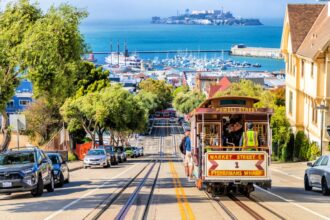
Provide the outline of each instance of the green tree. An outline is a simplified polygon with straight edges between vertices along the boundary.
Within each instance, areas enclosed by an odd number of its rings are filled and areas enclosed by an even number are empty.
[[[173,91],[173,97],[175,98],[178,94],[183,93],[189,92],[189,87],[185,85],[178,87]]]
[[[82,127],[88,135],[89,133],[94,145],[96,138],[96,130],[97,126],[101,126],[103,122],[107,109],[101,102],[101,97],[100,93],[96,92],[94,93],[89,93],[84,96],[79,97],[75,99],[76,98],[68,98],[65,102],[60,111],[64,119],[68,124],[68,130],[71,132],[77,131]]]
[[[171,103],[173,98],[172,96],[173,86],[169,84],[162,80],[156,80],[149,78],[149,79],[142,81],[139,85],[139,89],[144,92],[148,92],[157,95],[159,102],[158,110],[167,108],[169,104],[170,103]]]
[[[156,94],[148,92],[142,91],[140,91],[134,98],[146,112],[148,115],[154,113],[157,109],[159,105],[160,107],[160,103]]]
[[[105,69],[104,71],[102,67],[95,67],[95,64],[94,64],[90,62],[82,62],[82,63],[78,72],[77,82],[76,97],[82,96],[88,93],[99,91],[109,86],[110,85],[109,78],[109,71]]]
[[[173,105],[175,109],[184,114],[188,114],[189,113],[194,109],[200,105],[206,98],[206,96],[198,91],[194,90],[195,91],[184,92],[178,93],[174,99],[173,101]]]
[[[20,58],[24,67],[27,69],[27,76],[33,83],[35,97],[45,97],[47,101],[62,104],[66,98],[74,94],[76,89],[77,77],[81,63],[81,55],[86,52],[86,48],[83,37],[79,30],[79,23],[87,16],[86,12],[65,4],[61,4],[58,8],[53,6],[46,13],[35,21],[34,25],[27,29],[24,34],[24,38],[19,50]]]
[[[1,132],[4,137],[0,146],[2,150],[7,148],[11,138],[10,130],[8,127],[8,117],[5,110],[7,104],[14,94],[15,90],[19,83],[20,77],[20,73],[24,70],[24,66],[18,56],[19,47],[24,41],[25,34],[35,23],[41,16],[41,12],[36,5],[31,5],[28,0],[21,0],[13,4],[8,4],[3,12],[0,12],[0,84],[0,112],[2,116],[2,121]]]
[[[104,123],[105,127],[110,131],[112,141],[116,144],[119,144],[119,142],[123,142],[132,132],[138,131],[142,131],[146,124],[146,111],[136,99],[130,93],[119,86],[112,86],[103,90],[102,103],[107,107],[108,111],[106,115],[105,114]]]
[[[250,97],[257,98],[261,101],[256,104],[256,107],[265,107],[274,108],[275,106],[274,97],[272,93],[268,90],[265,90],[261,85],[257,84],[250,80],[241,80],[240,82],[236,83],[232,83],[230,87],[227,90],[219,92],[215,95],[215,97],[232,95],[230,96],[246,96]]]
[[[100,144],[103,145],[103,135],[106,130],[109,130],[113,141],[118,145],[118,140],[122,141],[128,135],[133,132],[143,130],[146,123],[146,115],[145,111],[139,103],[134,99],[133,95],[118,85],[114,85],[97,92],[91,93],[87,93],[86,95],[74,98],[67,99],[61,109],[61,113],[64,119],[68,124],[68,128],[70,132],[75,132],[81,128],[83,128],[86,133],[90,135],[94,144],[96,139],[96,135],[98,135]]]
[[[275,155],[282,159],[282,160],[286,160],[286,158],[288,158],[291,153],[286,152],[292,150],[287,146],[290,140],[290,136],[292,132],[291,129],[290,124],[286,117],[286,110],[284,106],[280,106],[278,107],[276,106],[274,110],[275,110],[274,114],[272,117],[271,121],[271,125],[273,133],[273,142],[277,149],[273,149]]]

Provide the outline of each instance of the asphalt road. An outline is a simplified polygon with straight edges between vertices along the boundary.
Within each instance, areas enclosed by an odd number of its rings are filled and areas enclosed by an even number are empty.
[[[180,159],[180,155],[176,147],[181,139],[182,128],[174,125],[170,126],[167,121],[161,120],[156,123],[151,136],[131,141],[132,144],[143,145],[146,156],[136,159],[131,159],[127,162],[111,168],[80,169],[71,173],[71,182],[62,188],[58,188],[52,193],[45,192],[41,198],[34,198],[28,193],[20,193],[9,196],[0,196],[0,219],[13,220],[22,219],[26,220],[53,219],[86,219],[91,218],[95,210],[109,195],[113,195],[153,158],[163,158],[157,187],[155,191],[149,213],[149,219],[183,219],[183,214],[187,215],[189,219],[229,219],[222,210],[213,203],[190,183],[186,181]],[[307,163],[292,163],[290,164],[275,164],[271,165],[273,184],[272,190],[267,191],[258,188],[250,195],[263,205],[280,214],[286,219],[330,219],[330,197],[325,197],[319,191],[305,192],[303,186],[303,175]],[[125,202],[125,198],[116,203],[118,210]],[[178,192],[180,197],[184,198],[182,204],[178,198]],[[131,215],[125,219],[134,219]],[[147,192],[147,188],[141,190]]]

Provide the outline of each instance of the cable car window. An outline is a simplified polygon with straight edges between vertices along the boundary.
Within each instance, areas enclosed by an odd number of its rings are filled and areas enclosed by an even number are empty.
[[[246,105],[246,100],[220,100],[220,105]]]

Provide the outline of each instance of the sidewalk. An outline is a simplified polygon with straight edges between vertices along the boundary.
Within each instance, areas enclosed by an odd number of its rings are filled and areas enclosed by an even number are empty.
[[[74,171],[78,170],[83,168],[83,161],[74,161],[70,162],[67,162],[67,164],[69,168],[69,169],[71,172]]]

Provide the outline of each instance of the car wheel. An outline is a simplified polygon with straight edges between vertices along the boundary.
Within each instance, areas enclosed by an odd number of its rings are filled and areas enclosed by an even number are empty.
[[[53,174],[51,174],[51,179],[50,183],[46,186],[47,191],[50,192],[54,192],[55,185],[54,180]]]
[[[330,189],[328,187],[327,182],[324,176],[322,179],[322,194],[326,196],[326,195],[330,195]]]
[[[84,166],[84,169],[87,169],[88,167],[89,166]]]
[[[35,197],[40,197],[43,193],[44,186],[43,181],[41,175],[39,175],[38,180],[37,187],[31,191],[32,196]]]
[[[69,183],[70,181],[70,173],[68,173],[68,177],[67,178],[64,182],[65,183]]]
[[[59,187],[63,187],[64,183],[64,177],[62,172],[60,172],[60,176],[59,183],[56,185]]]
[[[312,186],[310,186],[309,182],[308,177],[309,176],[305,175],[304,180],[304,187],[306,191],[311,191],[312,190]]]

